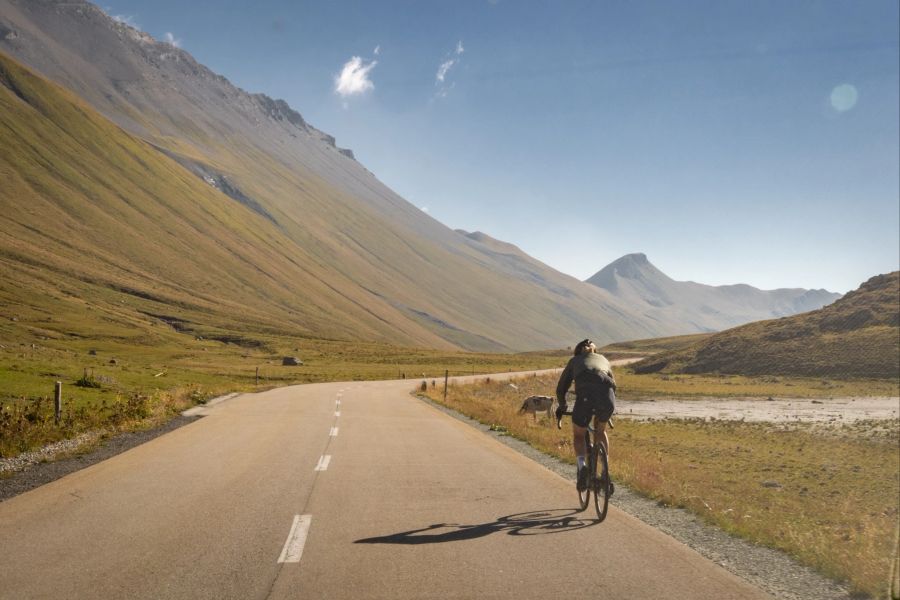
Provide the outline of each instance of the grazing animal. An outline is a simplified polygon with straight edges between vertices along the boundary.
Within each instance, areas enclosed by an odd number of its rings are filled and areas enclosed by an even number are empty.
[[[519,414],[531,413],[533,416],[536,423],[537,421],[537,412],[546,412],[549,420],[552,414],[552,407],[554,402],[554,398],[549,396],[531,396],[525,399],[519,411]]]

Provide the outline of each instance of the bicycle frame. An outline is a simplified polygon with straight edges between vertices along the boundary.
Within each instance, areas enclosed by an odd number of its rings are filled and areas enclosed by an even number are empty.
[[[604,446],[596,437],[596,430],[592,419],[585,431],[586,457],[587,461],[585,466],[588,470],[589,476],[586,489],[578,491],[581,510],[585,510],[590,500],[590,496],[593,491],[595,507],[599,521],[603,521],[606,517],[608,512],[608,502],[610,494],[610,482],[607,452]],[[615,428],[611,418],[607,423],[610,429]],[[561,429],[561,417],[557,422],[557,427]],[[566,412],[565,415],[571,416],[571,412]]]

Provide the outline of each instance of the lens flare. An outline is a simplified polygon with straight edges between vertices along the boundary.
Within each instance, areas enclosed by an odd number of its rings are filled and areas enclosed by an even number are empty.
[[[837,112],[845,112],[851,110],[856,105],[858,98],[858,90],[851,84],[842,84],[837,86],[832,90],[830,98],[831,105]]]

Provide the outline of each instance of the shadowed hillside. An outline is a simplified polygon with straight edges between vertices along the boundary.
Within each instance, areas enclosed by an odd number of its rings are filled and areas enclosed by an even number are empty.
[[[753,323],[716,334],[685,349],[653,356],[633,366],[638,373],[662,372],[681,373],[720,373],[754,375],[782,375],[897,379],[900,375],[900,271],[876,276],[831,305],[815,311],[780,319]]]

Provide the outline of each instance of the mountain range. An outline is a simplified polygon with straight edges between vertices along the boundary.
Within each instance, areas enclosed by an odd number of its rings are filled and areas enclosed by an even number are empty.
[[[792,288],[766,291],[744,284],[717,286],[675,281],[656,268],[643,253],[627,254],[604,268],[585,281],[606,291],[648,319],[663,322],[679,322],[695,331],[715,331],[753,321],[792,315],[816,309],[835,301],[840,295],[823,289],[811,290]]]
[[[900,272],[894,272],[873,277],[835,302],[820,309],[784,318],[751,323],[709,336],[684,348],[660,353],[634,365],[635,372],[700,373],[712,372],[751,375],[783,375],[834,378],[879,378],[897,381],[900,376]]]
[[[251,336],[255,330],[333,339],[362,339],[408,345],[479,350],[520,350],[566,346],[587,334],[601,342],[721,329],[742,322],[816,308],[837,297],[824,291],[786,290],[763,292],[743,285],[720,288],[673,282],[638,255],[625,256],[589,279],[590,285],[552,269],[513,246],[484,234],[451,230],[395,194],[327,134],[312,126],[284,101],[246,92],[194,60],[188,53],[117,20],[86,1],[0,0],[0,169],[5,183],[0,192],[0,269],[13,288],[0,301],[17,304],[39,290],[69,301],[76,296],[86,311],[101,301],[135,305],[134,319],[160,320],[191,331],[205,328]]]

